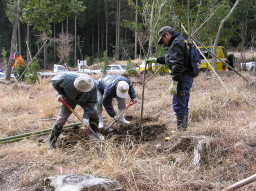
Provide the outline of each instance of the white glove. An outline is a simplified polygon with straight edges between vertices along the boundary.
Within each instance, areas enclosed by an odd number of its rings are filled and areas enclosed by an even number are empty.
[[[170,92],[171,95],[177,95],[177,91],[178,81],[174,81],[174,79],[171,83]]]
[[[85,126],[89,126],[89,119],[87,119],[83,118],[83,123]]]
[[[59,102],[61,102],[59,101],[64,99],[62,95],[59,94],[57,97],[57,99]]]

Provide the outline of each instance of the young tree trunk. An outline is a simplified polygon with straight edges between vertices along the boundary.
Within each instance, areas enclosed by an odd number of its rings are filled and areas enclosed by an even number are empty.
[[[30,28],[28,23],[27,26],[27,31],[26,29],[27,35],[26,36],[27,46],[26,51],[27,49],[26,54],[27,62],[31,61],[30,60],[30,52],[29,54],[30,46]]]
[[[120,0],[117,0],[117,4],[116,17],[116,41],[115,54],[115,58],[118,59],[120,58]]]
[[[20,20],[18,23],[18,50],[21,55],[21,26],[20,28],[21,24],[20,26]]]
[[[108,56],[108,27],[109,23],[108,10],[108,0],[104,0],[105,4],[104,9],[105,7],[105,29],[106,27],[105,32],[105,44],[106,42],[105,46],[106,56]]]
[[[239,3],[240,1],[241,0],[236,0],[236,1],[231,9],[228,14],[224,17],[220,23],[217,34],[216,35],[215,39],[214,44],[213,46],[217,46],[218,44],[218,43],[222,29],[223,29],[224,24],[230,17]]]
[[[75,28],[74,43],[74,63],[77,63],[77,16],[75,16]]]
[[[17,34],[19,19],[19,10],[18,8],[16,15],[16,18],[14,23],[13,26],[12,32],[11,45],[9,58],[5,74],[5,78],[6,80],[10,80],[11,73],[12,71],[12,65],[14,61],[13,54],[14,56],[14,54],[17,50]],[[17,3],[18,6],[17,6],[19,9],[20,2],[20,0],[18,0]]]
[[[20,20],[18,20],[18,48],[20,55],[21,53],[21,27]],[[18,8],[17,13],[18,11],[18,18],[21,14],[21,11],[20,2],[21,4],[20,0],[18,2]]]
[[[44,69],[47,69],[47,43],[44,47]]]
[[[10,80],[10,77],[12,69],[12,65],[14,61],[13,54],[14,56],[14,54],[17,50],[17,35],[18,21],[18,17],[16,17],[16,20],[14,24],[13,25],[12,35],[11,44],[10,53],[7,67],[5,75],[5,79],[8,80]]]
[[[152,56],[152,52],[153,46],[152,42],[153,40],[153,31],[154,33],[153,27],[153,23],[154,7],[154,2],[153,2],[151,7],[151,11],[149,30],[149,38],[148,51],[148,55],[146,56],[150,57]]]
[[[53,24],[53,50],[54,62],[56,62],[56,43],[55,45],[56,37],[56,26],[57,25]]]
[[[70,32],[69,31],[69,29],[68,24],[69,26],[68,15],[66,18],[66,33]]]
[[[96,19],[98,20],[97,24],[98,22],[97,27],[97,54],[99,58],[100,56],[100,24],[99,17]]]
[[[135,37],[134,52],[134,57],[136,60],[137,56],[137,46],[138,48],[137,44],[138,40],[138,35],[137,28],[135,30]],[[136,0],[135,4],[136,6],[135,19],[136,27],[137,27],[138,21],[138,9],[137,8],[138,4],[138,0]]]

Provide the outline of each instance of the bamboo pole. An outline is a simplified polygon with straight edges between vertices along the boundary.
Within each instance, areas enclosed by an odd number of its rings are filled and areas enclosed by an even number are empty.
[[[237,190],[237,189],[242,187],[255,181],[256,181],[256,174],[253,175],[238,182],[228,187],[221,191],[232,191]]]
[[[49,129],[47,129],[39,131],[26,133],[18,135],[8,137],[4,138],[1,138],[0,140],[0,144],[10,143],[12,142],[16,142],[24,139],[25,138],[29,138],[33,136],[42,136],[47,134],[53,129],[51,128]],[[67,125],[62,128],[65,130],[70,129],[74,127],[75,126],[79,126],[82,124],[80,123],[76,123],[68,125]]]

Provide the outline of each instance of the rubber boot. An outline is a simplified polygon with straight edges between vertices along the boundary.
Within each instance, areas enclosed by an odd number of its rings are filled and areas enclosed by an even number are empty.
[[[124,112],[122,111],[121,110],[122,114],[120,116],[120,122],[121,122],[126,125],[130,124],[130,122],[126,120],[124,116]]]
[[[182,127],[184,131],[186,131],[188,126],[188,114],[185,114],[183,121]]]
[[[103,117],[101,116],[99,116],[99,123],[98,128],[100,129],[104,128],[104,126]]]
[[[48,141],[50,149],[55,149],[56,147],[56,143],[58,138],[61,133],[63,126],[59,124],[55,124],[57,125],[54,125],[53,130],[52,128],[51,135],[49,137]]]
[[[179,130],[179,131],[183,129],[183,118],[181,117],[177,117],[177,130]]]

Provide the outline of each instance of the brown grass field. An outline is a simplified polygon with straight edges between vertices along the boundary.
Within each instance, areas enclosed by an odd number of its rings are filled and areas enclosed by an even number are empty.
[[[128,127],[115,126],[118,130],[116,134],[109,136],[105,142],[101,143],[89,139],[84,129],[79,129],[80,133],[70,132],[63,133],[58,141],[58,148],[54,151],[48,150],[47,137],[35,137],[18,142],[0,145],[0,191],[29,191],[42,190],[42,181],[46,176],[65,174],[90,174],[109,177],[118,180],[128,191],[177,191],[220,190],[231,184],[255,173],[256,167],[256,145],[255,96],[256,90],[254,86],[248,86],[241,78],[230,72],[220,73],[228,91],[223,88],[218,80],[213,74],[209,75],[203,73],[195,80],[191,95],[190,106],[189,129],[185,132],[175,132],[175,116],[171,108],[171,95],[169,95],[169,76],[157,76],[147,83],[145,91],[145,100],[143,130],[139,128],[140,112],[140,105],[135,105],[128,110],[127,117],[132,123]],[[27,132],[46,129],[51,127],[57,114],[60,104],[56,101],[55,92],[48,81],[44,80],[39,84],[32,86],[20,84],[5,85],[0,83],[0,138]],[[183,137],[203,137],[214,140],[206,156],[207,160],[202,166],[193,165],[193,143],[184,144],[173,150],[173,146]],[[239,190],[256,190],[256,184],[253,183]],[[141,86],[137,82],[135,87],[139,100],[141,97]],[[72,115],[68,123],[78,122]],[[142,79],[133,77],[132,80],[138,82]],[[106,125],[110,122],[105,112]],[[169,141],[164,140],[166,136],[170,137]],[[245,73],[245,75],[255,80],[254,78]],[[81,113],[81,109],[76,109]]]

